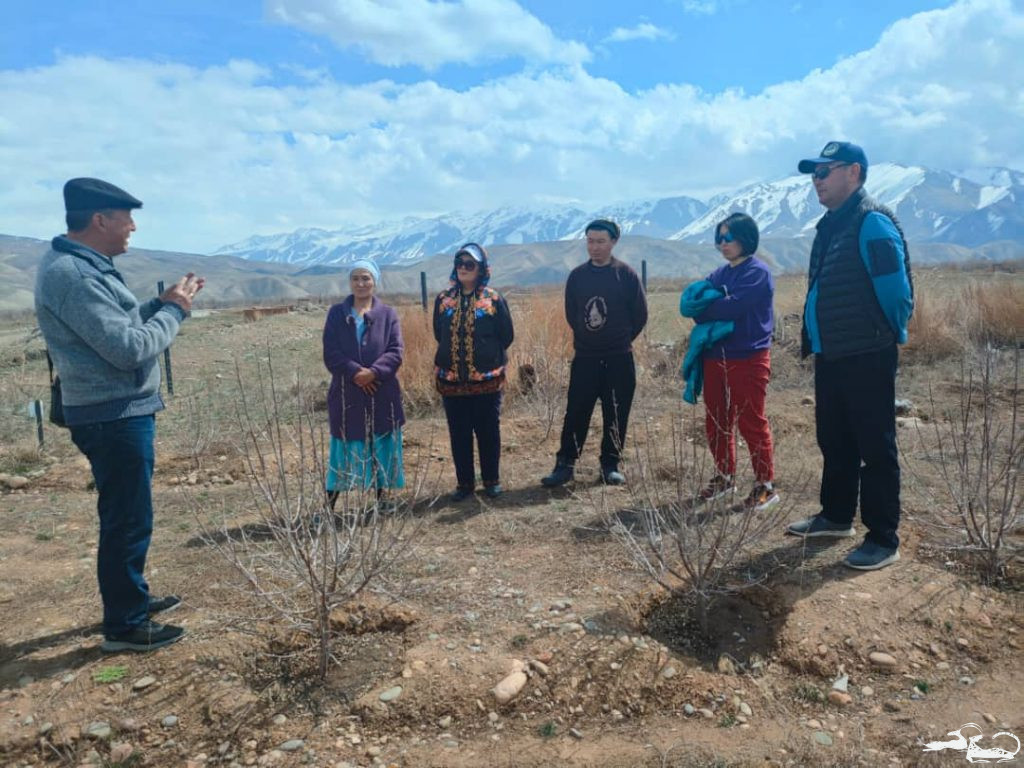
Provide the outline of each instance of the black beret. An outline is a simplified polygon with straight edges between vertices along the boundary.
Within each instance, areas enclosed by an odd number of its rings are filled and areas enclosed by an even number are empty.
[[[85,177],[71,179],[65,184],[63,192],[66,211],[92,211],[108,209],[127,210],[142,207],[143,203],[133,196],[118,187],[99,179]]]

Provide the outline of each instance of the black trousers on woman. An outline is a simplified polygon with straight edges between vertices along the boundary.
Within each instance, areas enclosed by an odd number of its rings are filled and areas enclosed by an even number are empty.
[[[603,432],[600,455],[600,464],[603,469],[609,471],[618,469],[636,384],[636,372],[632,352],[601,357],[575,357],[571,365],[566,411],[557,459],[560,463],[574,465],[581,452],[589,430],[591,415],[598,399],[602,402]]]
[[[461,396],[446,396],[442,398],[448,424],[452,454],[456,472],[458,488],[473,489],[475,485],[473,442],[475,433],[480,462],[481,477],[485,487],[500,483],[500,416],[502,396],[501,391],[493,393]]]

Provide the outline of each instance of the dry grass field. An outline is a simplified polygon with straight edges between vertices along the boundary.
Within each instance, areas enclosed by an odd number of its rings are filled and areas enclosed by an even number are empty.
[[[47,424],[41,450],[27,404],[47,392],[46,363],[30,317],[0,320],[0,759],[2,765],[189,766],[950,766],[965,763],[964,751],[922,753],[922,746],[967,723],[979,723],[988,747],[999,730],[1024,738],[1024,535],[1019,524],[995,537],[993,522],[1020,513],[1021,423],[1018,355],[1024,333],[1024,277],[1007,264],[1000,269],[932,269],[915,272],[918,306],[897,384],[904,485],[903,560],[881,572],[853,573],[839,563],[854,541],[811,545],[782,535],[785,521],[816,513],[820,460],[814,437],[812,368],[798,356],[803,278],[784,275],[776,288],[777,336],[769,401],[782,506],[762,520],[727,505],[695,514],[680,503],[711,470],[703,435],[703,406],[685,406],[677,373],[690,324],[676,313],[680,286],[664,280],[651,287],[651,321],[636,350],[640,378],[627,447],[626,488],[599,485],[593,427],[576,484],[552,492],[538,486],[556,451],[571,352],[559,291],[508,292],[517,326],[510,370],[533,366],[532,387],[512,376],[503,414],[503,498],[447,502],[454,481],[443,415],[428,376],[435,344],[419,305],[400,304],[407,353],[400,375],[407,400],[406,487],[395,512],[353,525],[321,520],[316,484],[328,376],[319,359],[326,306],[309,306],[249,323],[233,309],[202,312],[187,322],[172,351],[175,393],[158,419],[154,536],[148,574],[153,591],[185,597],[173,620],[189,630],[184,641],[151,654],[104,656],[99,649],[95,497],[87,464],[63,431]],[[501,704],[492,689],[507,676],[527,681],[512,699]],[[261,421],[258,406],[273,382],[278,415]],[[328,628],[325,675],[318,674],[319,620]],[[976,489],[971,508],[977,526],[957,514],[970,488]],[[740,444],[741,490],[752,482],[744,445]],[[355,545],[359,559],[339,561],[336,542]],[[343,575],[336,590],[321,585],[328,565]],[[366,587],[349,598],[369,562]],[[872,653],[889,654],[893,666],[871,660]],[[287,514],[268,515],[268,497]],[[681,561],[701,567],[691,579]],[[711,599],[704,622],[696,607]],[[1014,750],[1004,735],[994,745]],[[314,568],[293,567],[308,556]]]

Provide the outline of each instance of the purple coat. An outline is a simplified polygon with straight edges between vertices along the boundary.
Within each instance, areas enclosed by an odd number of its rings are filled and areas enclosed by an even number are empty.
[[[373,434],[385,434],[401,426],[405,422],[397,371],[402,362],[404,348],[398,316],[394,309],[373,297],[371,308],[363,315],[366,324],[361,345],[357,343],[355,321],[351,315],[354,298],[350,295],[342,302],[331,307],[328,313],[323,334],[323,357],[325,366],[333,375],[327,398],[330,428],[333,437],[349,441],[367,439],[366,426],[371,420]],[[352,380],[362,366],[375,372],[379,387],[375,395],[369,397]]]

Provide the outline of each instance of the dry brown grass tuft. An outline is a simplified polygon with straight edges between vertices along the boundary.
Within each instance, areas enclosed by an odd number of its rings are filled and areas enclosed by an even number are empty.
[[[1024,338],[1024,286],[1017,282],[1002,282],[983,286],[978,283],[969,284],[963,292],[968,337],[974,342],[980,344],[991,344],[995,346],[1017,346]]]
[[[929,363],[955,356],[963,351],[963,339],[954,324],[958,313],[954,308],[959,302],[953,299],[940,303],[932,299],[926,291],[918,290],[915,299],[914,311],[908,327],[908,342],[902,354],[907,362],[920,363]]]

